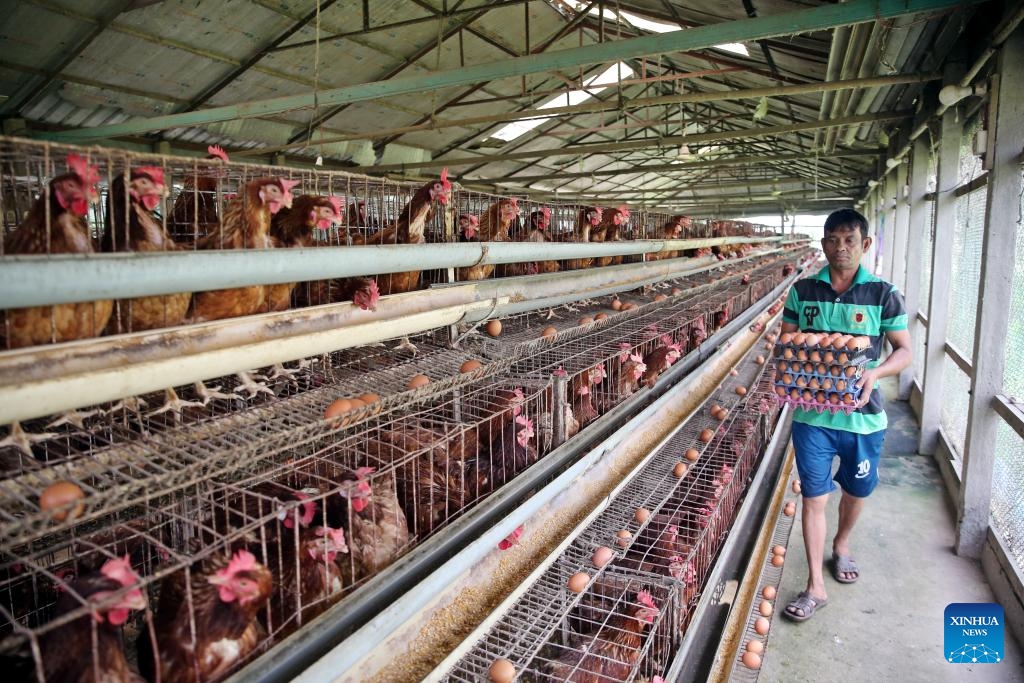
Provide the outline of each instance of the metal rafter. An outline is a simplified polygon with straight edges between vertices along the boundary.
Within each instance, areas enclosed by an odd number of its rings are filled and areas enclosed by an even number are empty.
[[[271,49],[278,46],[303,28],[321,12],[335,4],[338,0],[322,0],[318,7],[312,10],[273,40],[266,46],[258,50],[249,58],[229,73],[215,82],[193,99],[183,108],[179,108],[178,112],[185,111],[193,111],[210,100],[214,96],[255,65],[269,53]]]
[[[19,88],[19,92],[29,90],[20,96],[17,92],[3,104],[2,111],[17,112],[29,104],[56,80],[57,76],[86,50],[92,42],[102,34],[125,9],[132,5],[132,0],[124,0],[114,6],[112,10],[95,19],[95,24],[74,47],[63,52],[64,56],[55,66],[48,68],[42,76],[42,81],[33,87],[33,79]]]
[[[950,8],[960,3],[950,0],[853,0],[843,4],[827,5],[751,19],[728,22],[692,29],[592,45],[416,76],[326,90],[314,97],[312,93],[213,108],[55,134],[48,137],[66,140],[92,139],[259,116],[309,107],[318,101],[329,106],[498,79],[648,55],[703,48],[715,44],[785,35],[921,12]]]

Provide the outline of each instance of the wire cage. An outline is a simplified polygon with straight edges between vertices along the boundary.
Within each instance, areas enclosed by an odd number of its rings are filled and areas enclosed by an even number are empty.
[[[582,593],[573,592],[566,585],[574,571],[568,564],[556,563],[533,584],[530,589],[446,675],[444,681],[477,681],[487,679],[490,668],[498,659],[508,660],[516,669],[517,681],[619,681],[650,680],[664,673],[678,641],[677,630],[674,625],[675,595],[666,585],[608,571],[599,572]]]

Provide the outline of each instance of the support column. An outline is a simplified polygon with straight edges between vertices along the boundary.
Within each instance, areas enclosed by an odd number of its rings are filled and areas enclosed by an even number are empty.
[[[908,268],[907,260],[908,255],[909,211],[908,197],[904,191],[907,184],[908,168],[907,163],[900,163],[895,172],[895,180],[892,195],[893,202],[892,221],[893,228],[891,233],[893,237],[890,276],[889,280],[897,286],[902,293],[906,291],[906,275]]]
[[[959,555],[980,558],[989,525],[993,468],[995,459],[997,430],[1000,419],[993,409],[994,398],[1003,388],[1006,337],[1009,324],[1006,303],[1010,301],[1015,261],[1015,241],[1020,208],[1021,184],[1020,160],[1021,142],[1024,138],[1024,95],[1020,87],[1019,68],[1024,62],[1024,30],[1018,28],[1002,46],[990,98],[989,125],[991,164],[988,182],[985,228],[982,249],[980,281],[972,363],[973,371],[961,487],[959,493],[956,550]]]
[[[930,203],[926,200],[929,153],[929,144],[926,136],[922,135],[915,140],[911,155],[908,242],[908,258],[904,292],[910,330],[917,324],[917,317],[924,294],[921,287],[921,274],[924,267],[919,247],[928,239],[932,228],[931,221]],[[908,401],[912,391],[915,368],[913,363],[899,374],[899,399]]]
[[[951,268],[956,216],[956,198],[954,192],[958,185],[959,148],[962,131],[962,119],[959,106],[949,107],[943,116],[940,135],[938,176],[936,196],[936,216],[933,247],[929,310],[924,378],[919,453],[931,455],[935,453],[939,437],[940,410],[943,400],[943,369],[948,322],[948,310]],[[962,64],[946,68],[944,83],[957,83],[962,72]]]

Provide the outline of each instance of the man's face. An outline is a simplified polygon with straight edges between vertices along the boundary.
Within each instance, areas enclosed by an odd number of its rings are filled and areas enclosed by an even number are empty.
[[[859,229],[852,226],[841,226],[835,230],[827,234],[821,241],[823,251],[830,265],[842,270],[855,268],[859,265],[865,251],[870,247],[871,237],[864,238]]]

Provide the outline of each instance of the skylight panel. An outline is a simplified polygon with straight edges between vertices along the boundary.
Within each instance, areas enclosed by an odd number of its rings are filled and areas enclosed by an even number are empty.
[[[536,107],[537,110],[577,105],[606,89],[607,86],[617,83],[620,77],[628,78],[635,74],[632,68],[625,64],[619,63],[611,66],[601,73],[584,81],[584,88],[561,93],[545,101]],[[509,141],[514,140],[552,118],[553,117],[540,117],[511,122],[488,137]]]

